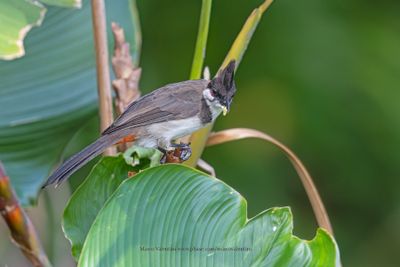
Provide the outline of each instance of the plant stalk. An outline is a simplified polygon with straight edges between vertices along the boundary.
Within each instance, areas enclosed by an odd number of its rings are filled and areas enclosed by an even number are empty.
[[[139,13],[137,5],[136,0],[129,0],[129,5],[131,13],[132,21],[134,32],[134,49],[132,53],[133,60],[133,64],[136,68],[137,67],[139,66],[142,44],[142,38],[141,25]]]
[[[100,124],[100,128],[101,132],[113,123],[113,110],[112,106],[111,83],[108,56],[107,31],[106,24],[106,17],[104,0],[92,0],[92,19],[96,57],[96,63],[97,79],[99,102]],[[111,147],[105,150],[104,155],[115,155],[115,148]]]
[[[204,63],[204,59],[206,54],[206,50],[209,28],[211,14],[212,0],[203,0],[201,9],[199,27],[198,32],[192,65],[190,76],[190,80],[200,79],[201,77],[203,67]],[[180,141],[186,143],[190,142],[191,135],[182,137]],[[197,164],[197,158],[196,161]],[[188,163],[183,163],[186,164]]]
[[[206,48],[208,36],[212,4],[212,0],[203,0],[202,3],[198,33],[194,55],[191,70],[190,79],[200,79],[203,67],[204,60],[206,52]]]
[[[265,0],[259,7],[253,10],[253,11],[247,19],[241,30],[237,36],[220,68],[220,70],[224,68],[231,60],[236,60],[236,69],[237,69],[245,52],[250,41],[264,13],[270,6],[274,0]],[[213,127],[213,123],[210,123],[209,125],[197,131],[190,136],[190,141],[192,149],[192,155],[189,160],[184,163],[189,166],[195,167],[202,154],[209,135]]]
[[[51,265],[42,247],[41,243],[34,227],[28,216],[20,205],[9,179],[0,161],[0,213],[10,230],[12,240],[20,249],[25,256],[31,263],[34,267],[50,267]]]

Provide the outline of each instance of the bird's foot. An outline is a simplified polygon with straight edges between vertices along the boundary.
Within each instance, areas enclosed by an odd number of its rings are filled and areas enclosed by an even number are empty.
[[[167,155],[169,151],[161,147],[158,147],[158,149],[163,155],[160,160],[161,165],[162,164],[167,163]]]
[[[178,151],[179,153],[179,157],[182,162],[185,161],[186,161],[191,157],[192,153],[191,147],[189,146],[182,148],[178,148],[174,151]]]
[[[160,161],[162,163],[160,164],[167,163],[181,163],[189,159],[192,153],[191,146],[190,148],[190,143],[186,144],[187,143],[181,143],[177,144],[171,144],[171,147],[175,149],[171,150],[167,150],[163,148],[159,147],[158,149],[164,154]]]
[[[174,144],[170,144],[172,145],[170,146],[175,148],[175,153],[173,154],[176,154],[182,162],[185,161],[187,161],[190,157],[192,153],[192,151],[190,145],[192,143],[188,142],[190,143],[184,143]]]

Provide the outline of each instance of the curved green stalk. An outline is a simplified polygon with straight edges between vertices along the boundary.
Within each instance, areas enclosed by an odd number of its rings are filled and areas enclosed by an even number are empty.
[[[141,27],[139,13],[137,6],[136,0],[130,0],[129,2],[129,6],[132,17],[132,21],[134,32],[134,46],[132,54],[134,66],[138,67],[139,65],[140,57],[141,53],[142,41]]]

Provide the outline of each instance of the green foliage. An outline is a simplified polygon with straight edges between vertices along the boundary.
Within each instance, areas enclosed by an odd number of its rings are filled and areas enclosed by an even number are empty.
[[[23,39],[32,27],[40,25],[47,10],[39,3],[22,0],[14,0],[12,1],[0,1],[0,59],[11,60],[23,56],[25,53],[23,43]]]
[[[64,212],[63,229],[67,237],[70,241],[72,245],[72,255],[78,260],[86,236],[94,220],[106,201],[124,179],[128,178],[128,171],[134,171],[132,167],[124,163],[124,160],[121,156],[117,158],[103,157],[79,188],[75,191]]]
[[[237,63],[236,68],[238,67],[250,42],[257,27],[261,19],[266,11],[272,3],[272,0],[265,0],[259,7],[253,10],[253,11],[246,21],[238,35],[235,40],[232,46],[221,67],[222,68],[226,66],[231,60],[235,59]]]
[[[0,1],[0,59],[11,60],[25,55],[25,51],[23,43],[25,37],[32,27],[40,25],[45,17],[46,8],[37,1],[25,0],[15,0],[11,1]],[[41,0],[40,2],[51,5],[66,7],[81,7],[81,0]]]
[[[220,69],[224,67],[232,60],[236,60],[236,69],[237,69],[249,44],[258,25],[264,13],[272,3],[272,0],[265,0],[259,7],[254,9],[253,11],[247,19],[232,45],[225,59],[220,68]],[[191,138],[192,144],[193,153],[191,157],[185,164],[189,166],[195,167],[203,151],[208,137],[213,125],[213,123],[205,127],[192,134]],[[197,48],[202,40],[204,40],[204,35],[208,34],[208,27],[200,27],[203,31],[199,31]],[[202,64],[202,59],[198,58],[200,54],[196,52],[192,69],[192,73],[196,74],[196,62],[201,62]],[[207,12],[201,12],[205,14],[201,18],[202,23],[205,19]]]
[[[42,2],[46,4],[51,5],[63,7],[74,7],[78,8],[81,7],[82,3],[82,0],[39,0]]]
[[[315,238],[310,241],[303,241],[292,235],[292,215],[289,208],[273,208],[263,212],[251,220],[247,220],[247,205],[245,200],[233,189],[219,180],[182,165],[165,165],[144,170],[132,178],[126,180],[117,188],[118,184],[126,178],[131,167],[122,161],[122,157],[109,157],[101,160],[71,199],[64,215],[64,229],[67,237],[71,240],[75,257],[81,252],[78,266],[254,266],[334,266],[338,258],[338,252],[334,241],[324,230],[318,230]],[[203,251],[144,251],[143,248],[151,249],[156,247],[181,248],[203,248]],[[248,251],[217,251],[207,250],[214,248],[244,248]]]
[[[0,158],[4,163],[13,185],[22,203],[26,205],[35,201],[38,190],[50,171],[61,159],[65,148],[71,138],[87,120],[96,114],[96,102],[97,98],[94,49],[92,38],[92,26],[90,10],[90,6],[87,1],[80,10],[64,9],[50,7],[43,25],[33,31],[26,39],[27,55],[21,59],[9,62],[0,62],[0,105],[1,109],[0,124]],[[106,2],[108,26],[113,21],[120,23],[126,30],[127,39],[133,44],[134,30],[128,6],[128,0],[115,2],[110,0]],[[109,31],[109,42],[111,51],[112,37]],[[134,55],[136,48],[132,45]]]
[[[105,157],[100,160],[87,178],[74,193],[72,199],[65,208],[63,223],[63,229],[66,236],[70,241],[72,245],[72,254],[77,261],[78,259],[86,236],[96,216],[106,201],[124,179],[128,177],[129,172],[136,173],[145,168],[159,165],[160,159],[162,155],[159,150],[134,146],[127,150],[124,154],[117,157]]]
[[[210,18],[211,14],[212,0],[203,0],[202,5],[200,17],[198,33],[197,37],[195,50],[191,70],[190,79],[200,79],[202,73],[204,60],[206,53],[207,42],[209,30]]]
[[[123,156],[127,164],[134,166],[140,169],[140,170],[145,168],[150,167],[158,166],[163,155],[159,150],[151,148],[140,147],[136,146],[133,146],[129,148],[123,153]]]
[[[303,241],[292,235],[292,214],[288,208],[274,208],[263,212],[249,221],[247,217],[247,205],[244,199],[230,187],[218,180],[186,167],[174,165],[151,168],[128,180],[129,173],[159,164],[160,154],[153,150],[134,148],[123,156],[102,159],[72,197],[64,213],[63,227],[66,235],[72,244],[72,253],[81,266],[102,265],[125,266],[189,266],[251,266],[277,265],[282,266],[333,266],[337,264],[339,256],[334,240],[323,230],[319,229],[315,238],[310,241]],[[50,170],[60,159],[71,139],[82,125],[94,114],[96,98],[92,36],[89,10],[87,3],[82,11],[76,12],[51,8],[42,29],[35,31],[27,39],[28,55],[23,59],[0,67],[2,80],[0,86],[0,101],[4,114],[0,119],[0,159],[4,161],[24,205],[35,198],[38,188]],[[264,11],[271,1],[267,0],[251,15],[226,59],[233,58],[240,60]],[[191,77],[200,76],[208,32],[211,1],[204,0],[197,47]],[[127,7],[128,0],[111,4],[109,0],[106,13],[124,27],[129,39],[134,35]],[[141,246],[148,248],[158,247],[201,248],[245,247],[251,250],[243,252],[199,251],[160,252],[140,251]],[[61,5],[77,3],[69,0],[44,0],[49,4]],[[129,166],[124,162],[138,165]],[[139,56],[134,54],[135,61]],[[137,16],[132,21],[137,22]]]

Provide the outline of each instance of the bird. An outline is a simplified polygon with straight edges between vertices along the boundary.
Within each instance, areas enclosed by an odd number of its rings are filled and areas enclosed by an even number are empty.
[[[132,102],[126,109],[109,127],[104,130],[99,138],[79,152],[69,158],[50,175],[42,188],[52,184],[58,185],[67,179],[76,171],[88,162],[103,152],[106,148],[119,143],[120,140],[128,139],[138,146],[159,149],[163,154],[178,147],[184,151],[182,161],[186,160],[191,156],[190,144],[174,143],[178,139],[188,135],[210,124],[221,114],[226,115],[230,108],[236,89],[234,78],[235,67],[236,63],[233,59],[212,79],[207,78],[195,80],[189,80],[166,85]]]

